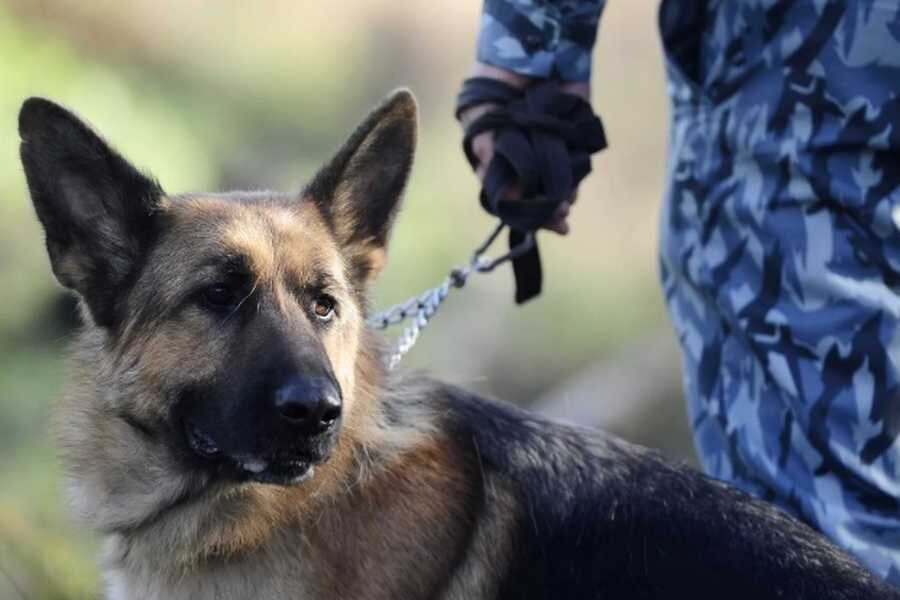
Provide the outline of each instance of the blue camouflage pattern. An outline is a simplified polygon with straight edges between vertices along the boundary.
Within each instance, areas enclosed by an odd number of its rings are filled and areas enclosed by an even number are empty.
[[[900,402],[898,384],[900,350],[900,1],[721,0],[703,3],[665,2],[660,12],[673,110],[667,194],[661,221],[661,274],[669,312],[682,348],[685,387],[697,450],[707,472],[775,503],[827,534],[886,580],[900,586]]]
[[[591,72],[591,54],[600,16],[606,0],[486,0],[484,7],[477,47],[477,60],[530,77],[559,79],[566,81],[589,81]]]
[[[682,349],[684,384],[698,454],[707,472],[773,502],[827,534],[887,581],[900,586],[900,371],[900,0],[665,0],[660,6],[660,26],[666,56],[672,114],[667,191],[660,223],[660,271],[668,309]],[[479,59],[527,75],[582,79],[590,74],[590,48],[571,49],[557,41],[529,54],[513,43],[518,32],[485,16],[479,41]],[[582,16],[601,14],[603,1],[565,2],[508,0],[539,23],[565,4],[583,6]]]

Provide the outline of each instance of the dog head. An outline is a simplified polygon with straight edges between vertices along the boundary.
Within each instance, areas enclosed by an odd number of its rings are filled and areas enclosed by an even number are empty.
[[[412,164],[417,112],[412,95],[400,90],[369,115],[302,193],[288,195],[265,192],[168,196],[154,180],[138,171],[73,114],[48,100],[27,99],[20,112],[21,157],[33,203],[46,234],[46,245],[54,276],[80,298],[86,328],[76,350],[82,384],[72,407],[60,419],[109,419],[108,425],[78,422],[79,432],[61,435],[72,461],[90,460],[86,446],[125,444],[109,431],[120,426],[130,431],[129,454],[137,442],[181,473],[204,473],[208,480],[294,484],[312,475],[313,467],[328,460],[344,429],[350,431],[363,408],[358,378],[367,288],[383,266],[389,233]]]

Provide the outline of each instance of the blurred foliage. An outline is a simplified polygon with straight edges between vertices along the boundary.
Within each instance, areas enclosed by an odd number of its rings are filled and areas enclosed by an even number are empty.
[[[10,0],[0,4],[0,287],[6,296],[0,306],[0,598],[96,598],[95,543],[83,532],[76,532],[64,516],[59,469],[50,442],[50,411],[63,379],[63,347],[76,311],[52,281],[18,161],[16,115],[23,98],[44,94],[76,109],[136,164],[151,171],[168,191],[239,188],[297,189],[371,106],[393,87],[409,85],[420,99],[422,120],[418,161],[392,246],[392,261],[377,291],[377,305],[396,302],[440,280],[492,227],[478,206],[476,184],[462,156],[452,110],[455,91],[471,62],[480,3],[414,3],[400,11],[388,0],[349,3],[152,1]],[[472,280],[466,291],[451,298],[408,361],[456,382],[525,403],[592,361],[614,355],[619,348],[663,323],[661,298],[655,280],[655,221],[662,181],[666,123],[661,64],[654,31],[654,2],[609,6],[597,51],[595,103],[605,119],[613,149],[595,162],[595,175],[583,186],[573,219],[574,233],[566,239],[543,236],[546,293],[522,309],[513,307],[510,273]]]

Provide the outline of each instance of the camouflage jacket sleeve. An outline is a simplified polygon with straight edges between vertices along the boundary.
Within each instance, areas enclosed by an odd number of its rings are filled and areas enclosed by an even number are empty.
[[[590,78],[591,56],[599,19],[606,0],[484,0],[477,51],[479,61],[531,77],[560,79],[568,81],[585,81]]]

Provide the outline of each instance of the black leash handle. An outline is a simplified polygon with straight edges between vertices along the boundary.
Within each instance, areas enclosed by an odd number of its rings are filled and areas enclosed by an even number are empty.
[[[494,155],[486,171],[480,196],[482,206],[510,227],[509,247],[516,248],[552,217],[561,203],[571,198],[578,184],[591,170],[590,155],[607,147],[602,122],[585,99],[560,91],[555,83],[540,82],[521,90],[496,79],[477,77],[465,80],[457,99],[456,116],[475,105],[494,104],[496,108],[484,113],[466,127],[463,142],[464,153],[474,170],[480,163],[472,148],[474,137],[487,131],[494,131]],[[523,303],[541,293],[542,272],[538,248],[535,241],[528,250],[512,260],[516,283],[516,303]],[[505,199],[505,191],[514,183],[522,189],[522,199]]]

